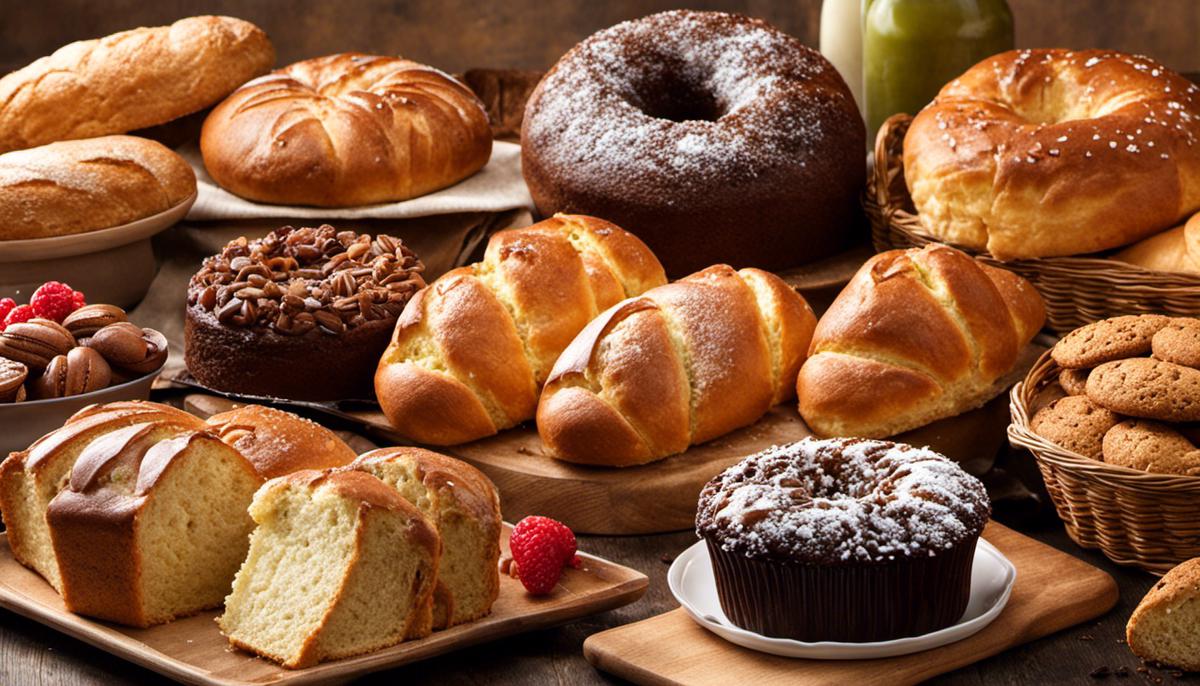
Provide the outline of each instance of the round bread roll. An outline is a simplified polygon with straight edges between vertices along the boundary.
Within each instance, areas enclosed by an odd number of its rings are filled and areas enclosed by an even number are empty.
[[[436,69],[398,58],[348,54],[340,54],[299,62],[248,83],[213,110],[203,125],[201,147],[205,166],[216,183],[243,198],[267,203],[341,207],[409,199],[449,186],[475,173],[489,161],[492,143],[488,119],[482,104],[469,89]]]
[[[926,232],[944,242],[987,252],[1002,260],[1091,253],[1128,244],[1174,225],[1200,207],[1200,104],[1197,85],[1149,58],[1096,50],[1074,52],[1052,49],[1005,52],[984,60],[953,81],[913,121],[904,141],[904,174]]]
[[[121,225],[159,213],[177,205],[196,193],[196,181],[192,169],[180,156],[155,141],[129,136],[106,136],[98,138],[65,141],[0,155],[0,240],[31,239],[82,233]]]
[[[31,147],[55,141],[123,133],[162,124],[213,105],[249,79],[266,72],[274,62],[274,50],[265,33],[251,23],[231,17],[199,16],[180,20],[169,26],[133,29],[98,39],[72,43],[0,79],[0,152]]]

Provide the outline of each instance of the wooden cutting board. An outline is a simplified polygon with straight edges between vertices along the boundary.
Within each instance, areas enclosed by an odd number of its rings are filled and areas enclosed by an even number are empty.
[[[1004,553],[1017,568],[1017,578],[1008,605],[992,624],[967,639],[940,648],[899,657],[860,661],[824,661],[779,657],[739,647],[698,626],[682,609],[592,635],[584,644],[585,657],[598,668],[640,685],[723,686],[730,684],[827,686],[906,686],[958,668],[1105,613],[1118,601],[1117,584],[1108,574],[1076,558],[993,522],[985,529],[984,537]]]
[[[211,611],[147,629],[133,629],[68,613],[57,593],[41,577],[14,561],[5,536],[0,533],[0,606],[110,653],[184,683],[211,686],[287,685],[341,683],[371,672],[392,668],[500,637],[549,627],[634,602],[647,590],[648,578],[638,571],[582,553],[580,569],[566,569],[558,587],[547,597],[528,596],[518,580],[501,575],[500,595],[488,617],[369,654],[326,663],[302,670],[286,670],[271,662],[231,648],[214,623],[216,612]],[[507,555],[510,527],[506,524],[501,538],[502,550]]]
[[[485,473],[499,487],[504,517],[513,522],[529,514],[539,514],[561,520],[578,533],[613,535],[660,533],[692,528],[699,491],[713,476],[749,455],[772,446],[799,440],[812,434],[798,414],[794,401],[778,405],[756,424],[688,449],[685,453],[643,466],[618,469],[582,466],[556,460],[549,456],[531,423],[468,444],[432,448],[471,463]],[[983,407],[897,436],[893,440],[932,448],[963,463],[968,470],[982,473],[987,467],[972,470],[971,461],[983,458],[989,462],[1007,441],[1008,401],[1004,390],[1024,376],[1029,366],[1046,347],[1030,344],[1011,374],[997,383],[995,399]],[[331,414],[356,423],[386,444],[407,444],[407,439],[392,433],[385,417],[377,410],[345,408]],[[230,409],[235,402],[216,396],[195,394],[187,397],[187,409],[205,416]],[[308,409],[323,410],[310,404]]]

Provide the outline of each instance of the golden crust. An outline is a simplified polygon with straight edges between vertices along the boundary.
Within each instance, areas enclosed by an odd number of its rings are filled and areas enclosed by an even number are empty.
[[[247,405],[210,417],[206,423],[209,429],[248,459],[262,478],[269,479],[303,469],[321,469],[345,465],[353,461],[357,455],[344,441],[327,428],[297,415],[270,407],[257,405]]]
[[[988,252],[1002,260],[1090,253],[1125,245],[1174,225],[1200,207],[1200,146],[1193,145],[1200,134],[1200,104],[1196,87],[1180,75],[1147,58],[1106,51],[1024,50],[1002,53],[982,61],[945,86],[931,105],[915,116],[904,141],[905,178],[925,229],[941,241]]]

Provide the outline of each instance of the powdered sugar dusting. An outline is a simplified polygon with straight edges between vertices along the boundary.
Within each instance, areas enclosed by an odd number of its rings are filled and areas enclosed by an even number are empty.
[[[713,479],[701,494],[696,531],[725,550],[756,558],[777,558],[804,563],[863,563],[935,554],[981,532],[991,509],[984,486],[953,462],[929,449],[866,439],[810,440],[774,447],[743,460]]]
[[[845,89],[828,63],[794,39],[755,19],[716,13],[672,11],[621,24],[598,33],[575,47],[551,72],[525,115],[525,140],[556,171],[604,188],[645,187],[646,177],[669,178],[675,192],[661,194],[664,202],[722,179],[727,184],[771,174],[822,153],[826,141],[854,111]]]

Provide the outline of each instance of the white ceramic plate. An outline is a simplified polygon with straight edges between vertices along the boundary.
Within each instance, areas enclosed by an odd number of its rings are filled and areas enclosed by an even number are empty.
[[[668,572],[668,583],[673,594],[692,618],[704,628],[737,645],[780,656],[816,659],[866,659],[890,657],[928,650],[962,640],[981,630],[997,617],[1006,605],[1016,578],[1016,569],[1009,560],[987,541],[979,539],[973,563],[970,595],[967,608],[962,618],[952,626],[922,635],[886,641],[866,643],[820,642],[808,643],[789,639],[768,637],[738,627],[731,623],[721,609],[707,547],[703,541],[697,542],[677,557]]]

